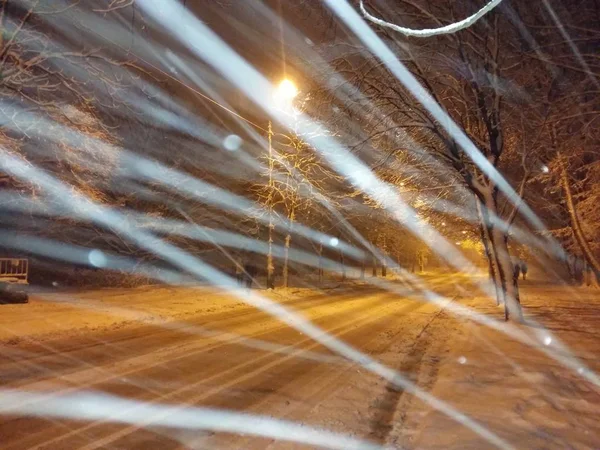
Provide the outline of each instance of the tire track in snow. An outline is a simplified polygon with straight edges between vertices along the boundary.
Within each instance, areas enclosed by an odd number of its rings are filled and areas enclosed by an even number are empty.
[[[292,353],[263,364],[263,361],[267,361],[274,356],[270,354],[233,366],[225,372],[220,372],[207,379],[200,380],[177,390],[152,399],[152,403],[167,401],[176,396],[185,396],[186,401],[178,405],[174,410],[176,412],[203,401],[239,384],[257,377],[261,377],[264,373],[292,360],[298,355],[323,345],[309,337],[289,346],[296,349]],[[80,450],[88,450],[110,446],[117,440],[150,426],[154,421],[163,418],[160,416],[151,418],[142,424],[133,425],[109,434],[103,438],[96,438],[94,442],[80,448]],[[374,314],[377,310],[388,308],[388,304],[384,301],[378,301],[379,307],[375,309],[371,303],[369,310],[370,314],[361,316],[358,320],[352,319],[327,331],[331,335],[338,338],[359,327],[363,327],[376,320],[380,317]],[[41,445],[29,447],[33,450],[48,448],[57,448],[48,445],[89,430],[95,427],[105,425],[108,421],[99,421],[91,423],[84,427],[67,434],[45,442]],[[188,396],[189,393],[196,393],[206,384],[223,378],[230,374],[234,375],[233,379],[229,380],[199,394]],[[259,364],[258,368],[252,370],[252,366]],[[242,375],[235,376],[240,371]]]
[[[290,416],[295,415],[295,420],[301,421],[309,417],[319,409],[329,400],[338,395],[341,391],[350,387],[348,380],[358,372],[360,365],[354,363],[349,366],[343,367],[333,373],[328,373],[321,377],[316,377],[318,385],[308,396],[303,396],[292,406],[287,406],[284,412],[276,417],[291,420]],[[374,333],[372,337],[362,344],[362,351],[368,354],[378,354],[387,350],[394,344],[394,338],[414,326],[413,321],[403,322],[398,319],[406,319],[410,313],[417,312],[427,305],[423,302],[413,302],[408,309],[404,309],[379,317],[380,322],[377,328],[378,333]],[[389,325],[393,325],[394,332],[387,336],[387,340],[383,342],[380,335],[382,329],[389,329]],[[249,440],[244,440],[241,444],[235,441],[236,448],[246,448],[250,445]],[[267,397],[257,404],[254,409],[269,401],[271,397]],[[272,445],[277,445],[277,441],[273,441],[267,448],[271,448]],[[316,384],[314,380],[309,378],[307,381],[312,384]],[[261,412],[272,414],[271,410]],[[359,376],[369,376],[368,372]],[[302,386],[294,386],[298,391]],[[297,413],[304,410],[301,416]],[[281,386],[278,390],[286,387]],[[339,380],[345,378],[344,382]]]
[[[56,392],[56,386],[45,386],[35,383],[28,385],[30,389],[34,387],[40,390],[44,387],[54,390],[47,395],[48,398],[61,393],[68,393],[92,387],[92,386],[113,381],[118,381],[122,377],[153,368],[170,365],[179,360],[200,355],[231,344],[235,344],[246,339],[247,335],[237,336],[236,342],[225,342],[213,344],[208,347],[204,343],[198,352],[191,353],[186,349],[180,348],[179,352],[186,351],[182,355],[156,361],[156,353],[151,353],[142,356],[141,366],[132,368],[124,372],[108,372],[104,378],[98,379],[95,370],[84,371],[90,378],[85,383],[81,380],[63,378],[62,382],[79,383],[79,385],[73,385]],[[331,316],[343,317],[372,308],[373,304],[371,300],[361,297],[348,300],[345,296],[341,302],[345,307],[340,314],[338,304],[330,298],[321,298],[318,305],[309,308],[315,315],[314,320],[321,320]],[[266,330],[264,328],[253,336],[268,335],[290,327],[266,316],[268,322],[277,325]],[[145,390],[152,395],[158,396],[163,393],[152,389]],[[15,448],[23,448],[22,442],[18,441]],[[146,357],[150,357],[153,364],[146,364]],[[170,349],[165,352],[171,356],[174,352]],[[35,436],[27,436],[24,441],[29,440]],[[79,373],[74,373],[75,378],[82,375]],[[7,426],[9,420],[2,425]],[[138,386],[130,383],[133,388]],[[130,362],[126,360],[121,365]],[[305,352],[299,356],[306,356]],[[42,392],[42,396],[48,392]],[[339,357],[338,361],[343,362]],[[325,311],[320,310],[325,307]]]
[[[36,351],[28,353],[22,350],[16,352],[18,357],[12,357],[10,351],[4,351],[3,356],[12,359],[13,363],[7,363],[0,365],[0,370],[7,371],[14,365],[18,365],[29,362],[50,360],[63,357],[68,358],[71,353],[84,351],[99,347],[105,347],[110,346],[116,350],[121,350],[118,344],[133,340],[139,341],[144,337],[155,338],[159,335],[165,335],[174,331],[172,329],[161,327],[160,323],[149,324],[144,322],[139,322],[139,326],[132,329],[128,327],[118,339],[112,339],[108,342],[97,338],[84,335],[71,336],[67,333],[66,338],[83,338],[92,340],[92,343],[73,345],[63,348],[59,338],[48,343],[43,342],[43,337],[25,338],[30,342],[30,346],[40,347],[44,353],[40,354]],[[187,317],[201,317],[212,322],[225,322],[244,317],[248,319],[247,323],[255,321],[254,317],[265,317],[265,313],[242,303],[243,311],[234,310],[215,312],[198,311],[187,315]],[[291,300],[283,303],[290,306],[307,310],[309,306],[324,304],[322,293],[309,296]],[[185,317],[173,316],[168,319],[162,319],[160,314],[143,313],[143,315],[156,319],[161,319],[163,323],[167,325],[181,321],[185,321]],[[351,301],[354,296],[347,294],[337,297],[344,302],[348,297]],[[103,334],[109,334],[116,333],[116,330],[106,329]],[[111,353],[109,359],[114,362],[115,354]],[[133,309],[127,309],[127,313],[138,313]],[[105,306],[99,303],[99,307]],[[194,323],[192,320],[187,323]]]
[[[82,388],[119,377],[152,367],[154,364],[146,364],[146,359],[151,358],[157,364],[169,363],[180,357],[185,357],[205,351],[212,351],[224,345],[234,344],[253,339],[289,327],[258,311],[254,310],[235,315],[219,322],[223,328],[233,325],[245,329],[249,323],[261,330],[253,333],[233,335],[234,333],[212,329],[203,329],[200,334],[196,324],[183,323],[180,329],[174,328],[160,330],[158,334],[167,334],[177,332],[181,332],[193,342],[183,345],[179,336],[174,345],[166,347],[161,345],[161,350],[153,350],[138,356],[117,361],[111,360],[109,364],[101,366],[92,365],[76,358],[70,358],[74,363],[84,362],[88,368],[81,370],[77,368],[70,372],[60,374],[60,380],[75,384]],[[1,387],[36,389],[43,389],[46,383],[56,379],[57,373],[33,381],[29,380],[5,384]],[[305,314],[315,313],[317,319],[321,317],[325,318],[340,313],[334,308],[330,313],[318,314],[320,308],[331,308],[332,304],[331,299],[321,299],[311,302],[310,307],[300,311]],[[348,299],[343,298],[342,302],[356,303],[365,302],[364,298]],[[222,341],[212,344],[197,340],[215,340]],[[19,364],[39,364],[26,361],[15,361]],[[265,329],[262,325],[270,323],[276,325]],[[351,314],[352,309],[347,309],[342,314]],[[241,318],[248,319],[241,322],[235,322]],[[260,321],[256,320],[256,316],[264,318]],[[199,348],[200,352],[190,353]],[[182,352],[183,356],[173,356]],[[97,378],[100,370],[102,377]],[[370,306],[366,301],[365,308]],[[59,356],[65,356],[62,352]]]
[[[225,384],[220,385],[212,390],[195,397],[186,397],[187,401],[183,405],[193,404],[211,395],[215,395],[227,388],[252,377],[260,375],[269,369],[299,356],[321,345],[314,342],[312,338],[305,338],[298,342],[288,346],[291,350],[290,354],[280,357],[270,352],[231,367],[225,371],[221,371],[208,377],[167,393],[157,393],[154,398],[148,400],[152,402],[168,400],[176,396],[183,396],[190,392],[195,393],[205,384],[222,379],[229,375],[234,375],[238,372],[244,373]],[[325,298],[322,306],[332,307],[332,313],[319,316],[314,319],[323,319],[334,315],[341,317],[369,310],[374,311],[373,299],[361,297],[355,301],[366,304],[359,308],[342,310],[341,314],[335,307],[335,302],[330,298]],[[84,427],[75,430],[69,433],[46,440],[42,444],[34,445],[28,444],[26,448],[44,448],[48,445],[82,433],[96,426],[107,424],[103,421],[91,423]],[[353,319],[333,329],[339,334],[349,331],[356,326],[357,321]],[[284,325],[264,332],[264,334],[270,334],[288,328]],[[376,302],[379,308],[385,308],[389,302],[380,298]],[[24,442],[18,442],[4,448],[23,448]],[[74,390],[79,390],[90,385],[65,389],[62,394]],[[264,365],[262,363],[272,358],[279,358]],[[151,366],[164,365],[166,361],[162,361]],[[143,427],[136,427],[128,432],[133,432]],[[220,347],[231,343],[224,343],[214,347]],[[148,370],[147,365],[139,370]],[[256,365],[261,365],[256,369],[251,368]],[[308,343],[307,347],[297,348]],[[207,351],[203,349],[198,355]],[[387,293],[386,298],[393,295]],[[191,356],[185,354],[183,358]],[[117,376],[112,378],[118,378],[122,373]],[[50,395],[57,395],[55,392]],[[190,398],[195,399],[190,402]]]
[[[382,396],[374,402],[376,413],[370,420],[371,436],[377,442],[381,444],[385,444],[393,428],[397,412],[402,402],[405,391],[392,383],[388,383],[385,387],[385,391]],[[429,336],[428,331],[429,327],[446,311],[446,306],[458,297],[454,296],[436,313],[426,322],[415,338],[414,344],[409,351],[404,357],[398,371],[413,383],[417,384],[418,379],[423,359],[431,343],[431,339],[436,337]]]

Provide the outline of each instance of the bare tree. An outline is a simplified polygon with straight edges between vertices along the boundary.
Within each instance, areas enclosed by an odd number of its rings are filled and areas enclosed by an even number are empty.
[[[0,134],[10,141],[10,146],[3,145],[2,152],[11,152],[28,163],[52,174],[72,188],[74,192],[101,203],[119,205],[124,199],[115,182],[120,155],[118,129],[113,125],[107,125],[119,110],[131,112],[124,92],[135,87],[137,78],[148,73],[128,57],[114,58],[103,43],[87,34],[84,28],[78,29],[80,40],[74,41],[69,33],[78,27],[79,14],[96,14],[99,24],[111,22],[113,12],[132,5],[131,1],[96,2],[97,11],[83,7],[81,1],[52,2],[36,0],[1,0],[0,5]],[[63,217],[59,207],[51,203],[52,197],[37,189],[36,180],[29,180],[27,186],[6,174],[2,176],[5,192],[11,194],[17,192],[35,208],[23,216],[20,226],[27,222],[33,232],[69,242],[75,241],[81,244],[107,246],[123,252],[135,252],[130,244],[107,230],[83,223],[71,217]],[[72,227],[74,223],[84,227],[77,232]],[[61,27],[70,23],[70,29]]]
[[[307,133],[322,135],[328,132],[320,127],[306,128],[297,123],[295,129],[290,130],[290,134],[274,134],[272,144],[274,150],[268,161],[268,166],[270,185],[264,184],[259,184],[254,187],[258,197],[259,203],[272,207],[276,213],[283,217],[287,226],[285,230],[283,263],[282,272],[284,288],[289,286],[289,252],[294,231],[294,226],[298,220],[307,219],[311,212],[314,217],[325,213],[326,209],[322,207],[322,203],[327,203],[331,206],[337,206],[335,191],[341,181],[340,177],[328,168],[317,151],[308,143]],[[300,128],[305,131],[299,133]]]
[[[500,207],[501,185],[507,180],[502,178],[502,163],[509,153],[518,153],[520,148],[527,148],[514,137],[521,132],[512,115],[526,107],[528,99],[539,91],[534,79],[523,75],[523,55],[513,50],[520,38],[513,25],[505,16],[493,11],[484,20],[461,32],[428,40],[412,41],[407,45],[385,29],[377,29],[380,35],[434,98],[462,128],[481,153],[485,163],[475,162],[446,130],[443,124],[433,119],[425,105],[415,100],[410,92],[377,60],[367,57],[362,47],[340,44],[331,60],[336,70],[347,75],[347,80],[360,90],[361,95],[355,95],[353,108],[346,108],[348,115],[358,117],[363,130],[368,130],[366,144],[384,135],[399,142],[398,131],[405,132],[421,145],[422,151],[452,170],[475,198],[482,230],[481,237],[487,249],[491,275],[498,289],[498,300],[505,303],[505,315],[507,320],[512,313],[517,320],[522,320],[518,287],[513,280],[513,269],[508,249],[506,219],[514,220],[519,208],[513,209],[506,208],[504,218]],[[412,12],[402,20],[422,24],[425,20],[441,26],[445,20],[453,22],[456,16],[464,16],[461,6],[447,1],[426,6],[417,2],[400,2],[406,11]],[[373,10],[391,22],[398,22],[400,16],[390,10],[382,11]],[[521,202],[516,198],[511,198],[512,204]],[[490,170],[483,168],[489,164]]]
[[[594,50],[600,43],[600,33],[596,25],[600,11],[598,3],[593,1],[584,1],[578,5],[579,14],[575,15],[567,14],[570,4],[545,4],[547,14],[550,18],[550,26],[536,15],[528,15],[528,28],[532,30],[538,46],[525,53],[526,58],[543,63],[543,70],[535,76],[544,77],[548,90],[544,105],[544,121],[537,119],[536,128],[544,130],[545,149],[543,170],[534,178],[544,184],[546,198],[551,202],[546,210],[556,216],[564,218],[562,226],[553,227],[552,234],[558,238],[569,252],[582,257],[586,264],[595,275],[590,281],[600,285],[600,248],[597,205],[599,200],[598,194],[599,160],[597,149],[600,138],[597,125],[600,118],[600,105],[597,94],[600,90],[600,66]],[[563,21],[558,21],[559,14]]]

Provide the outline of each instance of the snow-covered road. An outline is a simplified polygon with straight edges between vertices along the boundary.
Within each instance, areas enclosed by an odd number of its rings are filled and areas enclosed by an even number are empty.
[[[441,275],[427,277],[428,286],[447,297],[435,307],[417,296],[402,297],[358,283],[325,290],[303,289],[277,290],[268,297],[293,310],[334,336],[399,372],[435,398],[455,408],[500,438],[504,445],[494,445],[443,413],[357,364],[349,362],[298,331],[216,289],[151,287],[137,289],[55,294],[34,297],[30,305],[7,305],[0,309],[0,444],[1,449],[212,449],[315,448],[298,442],[318,429],[390,448],[562,448],[593,449],[600,440],[600,390],[593,380],[600,369],[599,296],[598,292],[526,281],[523,291],[527,324],[521,325],[498,323],[497,330],[453,314],[457,307],[466,307],[488,318],[502,319],[502,310],[470,288],[464,277]],[[515,331],[533,342],[527,346],[506,336],[506,330]],[[339,436],[329,441],[332,448],[353,448]],[[215,414],[214,410],[248,414],[231,420]],[[7,397],[7,393],[35,394],[35,398]],[[260,424],[244,422],[248,418],[262,417]],[[16,398],[11,412],[5,398]],[[284,427],[289,424],[302,426],[294,431]],[[288,424],[266,422],[273,418]],[[452,284],[458,280],[466,290]],[[278,432],[278,438],[264,436]]]
[[[18,341],[8,340],[2,347],[0,377],[2,388],[31,392],[43,392],[49,400],[83,392],[101,392],[155,405],[203,406],[270,416],[382,443],[390,430],[395,408],[402,393],[389,389],[384,382],[364,369],[341,358],[306,336],[261,312],[214,292],[204,295],[192,289],[171,289],[158,288],[163,295],[146,296],[146,302],[154,303],[154,308],[140,306],[145,289],[119,293],[118,300],[97,302],[95,310],[129,312],[136,310],[144,319],[144,323],[117,322],[91,332],[86,327],[73,334],[63,327],[61,333],[42,334],[53,339],[29,337],[21,330]],[[432,320],[439,318],[440,307],[425,304],[420,298],[404,298],[367,287],[355,287],[324,292],[297,290],[272,296],[328,332],[370,355],[416,376],[421,368]],[[272,444],[283,445],[272,439],[129,424],[116,424],[105,421],[17,417],[8,415],[0,423],[3,449],[45,448],[50,449],[99,448],[265,448]],[[91,308],[98,294],[85,297],[86,308]],[[169,314],[163,310],[154,324],[149,318],[170,304]],[[64,320],[75,319],[75,312],[63,312]],[[189,305],[205,303],[198,311]],[[124,414],[122,410],[115,410],[114,415]],[[13,322],[13,332],[20,331]],[[86,309],[78,313],[85,317]]]

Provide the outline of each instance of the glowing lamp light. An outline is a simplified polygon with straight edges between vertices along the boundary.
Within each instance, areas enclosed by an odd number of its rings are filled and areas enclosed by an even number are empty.
[[[276,88],[273,95],[276,102],[281,103],[291,102],[298,94],[298,90],[296,86],[292,81],[288,79],[283,79]]]

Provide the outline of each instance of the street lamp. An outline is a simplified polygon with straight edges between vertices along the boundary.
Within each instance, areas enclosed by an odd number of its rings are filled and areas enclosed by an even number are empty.
[[[290,106],[292,101],[298,94],[298,90],[296,86],[292,81],[288,79],[283,79],[278,85],[275,89],[273,94],[273,98],[277,106]]]
[[[267,289],[274,289],[274,269],[272,251],[274,223],[273,225],[273,189],[274,191],[273,177],[272,136],[273,138],[272,122],[269,118],[268,127],[268,140],[269,162],[269,199],[268,197],[269,217],[268,246],[267,265],[267,278],[266,285]],[[290,79],[283,79],[278,85],[273,92],[273,100],[278,109],[291,109],[293,100],[298,94],[298,90],[295,84]]]

